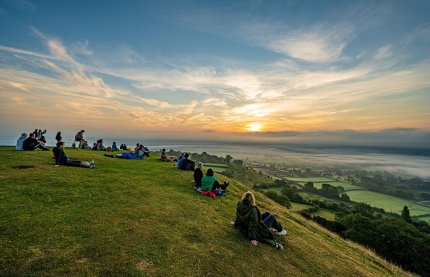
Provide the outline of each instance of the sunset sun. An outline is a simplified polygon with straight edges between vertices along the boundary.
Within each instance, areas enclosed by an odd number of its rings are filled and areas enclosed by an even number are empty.
[[[251,132],[260,132],[263,126],[261,125],[263,124],[257,123],[251,123],[247,125],[247,130]]]

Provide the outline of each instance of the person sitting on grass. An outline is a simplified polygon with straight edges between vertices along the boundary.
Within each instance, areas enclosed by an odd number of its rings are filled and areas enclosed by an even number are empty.
[[[203,193],[212,197],[217,196],[224,196],[228,185],[230,184],[225,182],[222,186],[218,181],[215,175],[214,177],[214,173],[213,169],[209,168],[207,171],[206,175],[202,177],[200,190],[198,187],[196,191],[205,192]]]
[[[31,133],[30,136],[23,141],[23,150],[32,151],[36,149],[37,148],[41,149],[45,151],[50,150],[44,146],[43,142],[40,141],[36,139],[36,135],[33,133]]]
[[[180,169],[182,168],[182,163],[184,159],[184,153],[181,153],[177,161],[177,168]]]
[[[16,145],[16,150],[20,151],[24,150],[23,147],[23,143],[26,138],[27,138],[27,134],[26,133],[22,133],[20,137],[18,139]]]
[[[69,158],[64,151],[64,142],[61,141],[56,143],[57,146],[53,148],[53,152],[55,160],[55,165],[57,166],[61,165],[72,166],[88,168],[95,168],[95,162],[93,159],[91,162],[75,160],[70,160]]]
[[[238,202],[236,212],[236,219],[231,224],[238,228],[241,233],[248,237],[252,245],[256,246],[260,242],[266,243],[271,245],[279,250],[283,250],[282,244],[276,242],[275,238],[270,228],[277,228],[283,230],[277,234],[280,235],[285,235],[286,231],[282,229],[282,227],[275,217],[272,215],[266,215],[266,221],[262,219],[260,212],[256,205],[255,195],[250,191],[243,194],[242,200]],[[269,226],[265,225],[269,223]]]
[[[63,141],[62,140],[62,136],[60,131],[58,132],[57,133],[55,138],[57,142]]]
[[[114,143],[113,141],[112,146],[112,152],[118,151],[118,148],[115,141]]]
[[[185,170],[192,170],[194,171],[195,166],[195,162],[190,159],[189,160],[190,155],[189,153],[185,153],[184,156],[183,160],[182,160],[180,169]]]
[[[169,162],[175,161],[177,160],[175,156],[168,156],[166,153],[166,149],[162,149],[160,155],[160,159],[164,161]]]
[[[203,168],[203,164],[200,162],[199,161],[197,168],[195,170],[193,175],[195,184],[195,189],[200,191],[201,187],[203,175],[202,168]]]

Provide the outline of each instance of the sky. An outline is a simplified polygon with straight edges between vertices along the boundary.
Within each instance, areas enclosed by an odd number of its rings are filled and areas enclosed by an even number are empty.
[[[54,1],[0,0],[0,136],[18,137],[20,133],[38,128],[49,129],[53,137],[58,130],[72,134],[83,128],[92,136],[215,140],[297,142],[429,147],[430,131],[430,1],[198,1]]]

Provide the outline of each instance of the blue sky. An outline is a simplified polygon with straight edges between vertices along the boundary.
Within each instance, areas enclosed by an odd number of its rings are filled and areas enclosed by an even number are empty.
[[[170,137],[212,139],[297,140],[297,135],[291,136],[283,134],[300,133],[310,141],[323,132],[344,133],[383,133],[392,138],[392,130],[405,130],[409,133],[417,132],[418,142],[424,145],[430,128],[430,53],[430,1],[57,1],[1,0],[0,5],[0,124],[8,135],[38,127],[66,130],[90,129],[94,135]],[[398,142],[406,145],[405,135],[400,135]]]

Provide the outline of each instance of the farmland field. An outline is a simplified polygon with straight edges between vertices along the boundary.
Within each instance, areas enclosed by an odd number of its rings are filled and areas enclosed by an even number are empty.
[[[291,202],[292,206],[292,210],[296,211],[300,211],[312,207],[311,205],[308,205],[295,202]]]
[[[332,212],[326,209],[321,209],[316,212],[312,214],[314,215],[317,215],[331,221],[335,220],[335,214]]]
[[[204,163],[204,173],[207,169],[211,168],[216,172],[220,172],[220,173],[224,172],[227,168],[227,165],[225,164],[208,163]]]
[[[345,190],[346,191],[353,190],[357,190],[364,189],[364,188],[350,184],[345,182],[335,181],[328,181],[326,182],[321,182],[315,183],[314,181],[314,187],[319,189],[321,188],[323,183],[325,183],[329,184],[333,186],[342,186]],[[307,182],[298,182],[301,185],[303,185]]]
[[[299,196],[300,195],[304,198],[308,200],[315,200],[326,201],[328,203],[337,203],[342,202],[337,200],[328,198],[323,196],[310,193],[304,192],[299,192]]]
[[[293,181],[299,182],[303,182],[305,183],[310,181],[311,182],[337,182],[334,180],[329,178],[323,177],[306,177],[302,178],[290,177],[286,177],[286,179]]]
[[[347,193],[352,201],[367,203],[368,204],[375,207],[382,208],[387,211],[390,212],[400,213],[403,207],[403,206],[407,205],[409,209],[412,216],[419,215],[430,214],[430,208],[419,205],[410,200],[403,199],[396,197],[380,193],[363,190],[358,190],[356,191],[351,191]]]
[[[423,216],[425,217],[420,217],[417,219],[428,222],[429,224],[430,222],[430,216]]]

